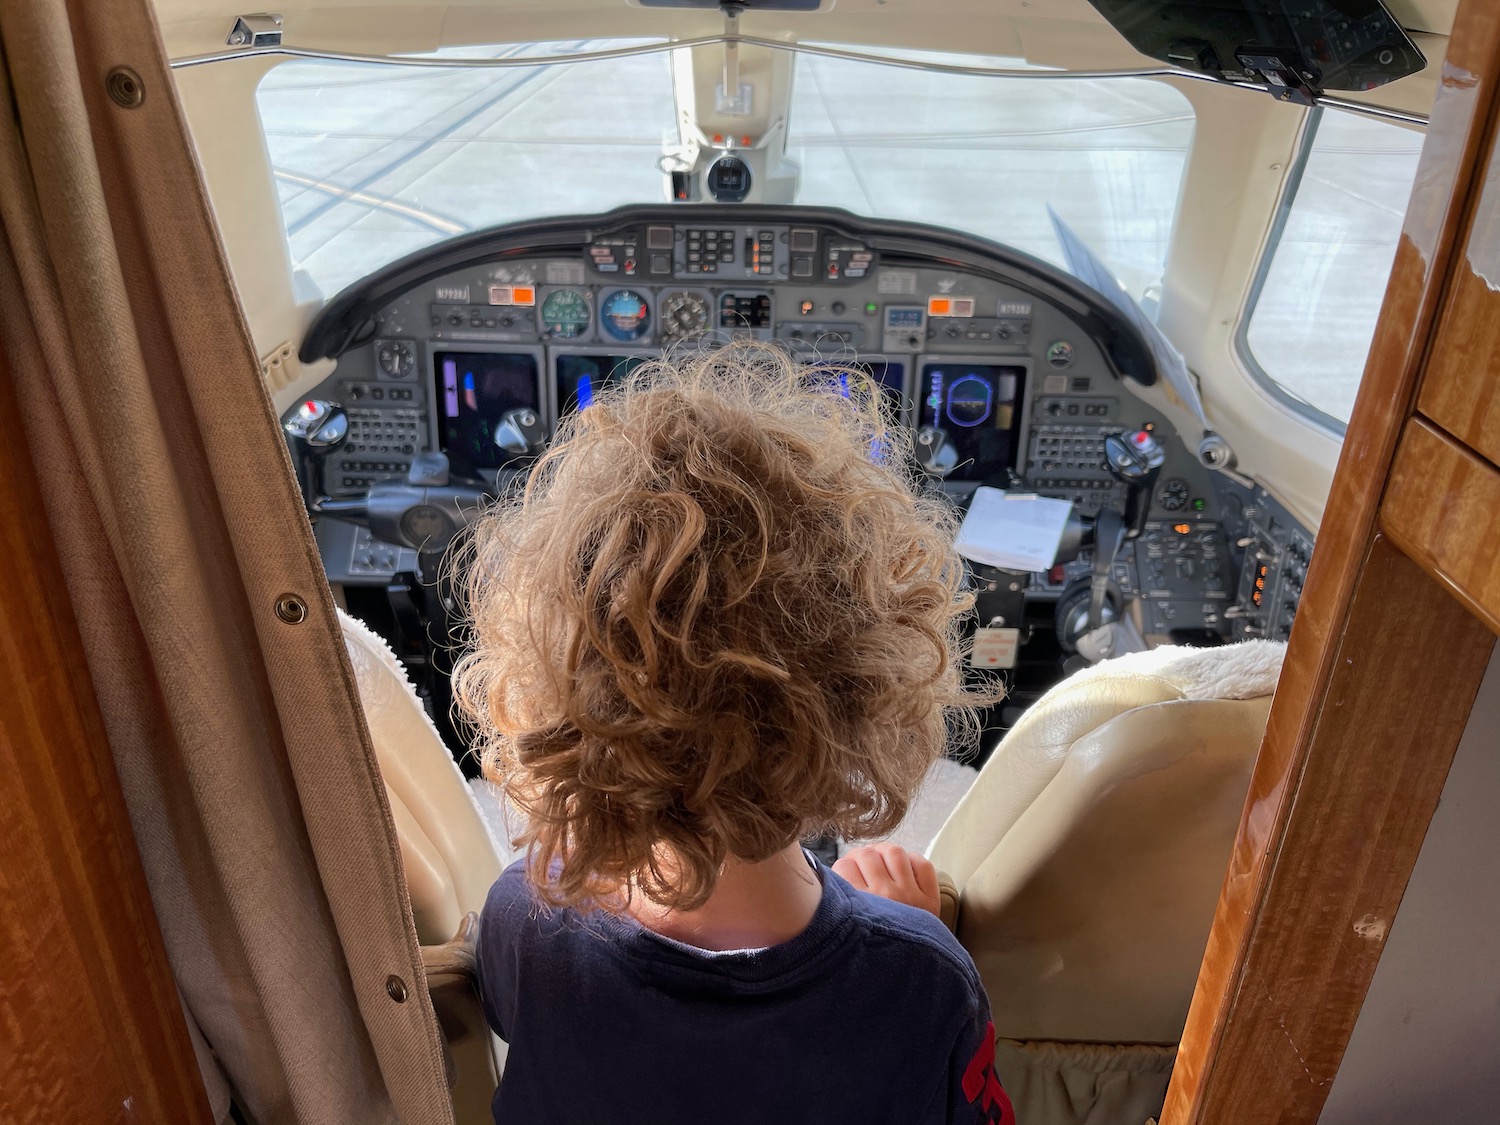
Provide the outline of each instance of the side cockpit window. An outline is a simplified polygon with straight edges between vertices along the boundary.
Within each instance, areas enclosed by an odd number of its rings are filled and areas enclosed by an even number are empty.
[[[1349,420],[1384,296],[1415,175],[1424,134],[1416,129],[1335,110],[1318,110],[1312,120],[1267,249],[1239,336],[1240,354],[1250,368],[1278,398],[1339,433]]]

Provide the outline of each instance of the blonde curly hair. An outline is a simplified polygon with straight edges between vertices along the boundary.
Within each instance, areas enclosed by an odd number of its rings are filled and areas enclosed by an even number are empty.
[[[459,707],[476,729],[483,768],[524,815],[530,877],[553,905],[608,906],[638,892],[670,909],[692,909],[705,903],[727,858],[758,862],[817,831],[872,838],[893,830],[952,729],[972,730],[972,705],[993,697],[963,687],[957,625],[973,599],[962,593],[951,507],[921,492],[911,471],[905,430],[887,425],[879,388],[857,368],[806,368],[775,347],[736,345],[645,365],[567,419],[521,495],[501,502],[477,524],[466,579],[472,646],[454,674]]]

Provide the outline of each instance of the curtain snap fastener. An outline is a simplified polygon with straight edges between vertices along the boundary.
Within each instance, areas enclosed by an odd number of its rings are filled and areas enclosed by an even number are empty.
[[[306,602],[296,594],[285,594],[275,602],[275,612],[278,618],[288,624],[299,624],[306,620],[308,613],[308,608]]]
[[[131,68],[124,66],[117,66],[109,71],[105,80],[106,90],[110,99],[123,108],[131,109],[139,107],[143,103],[145,96],[144,85],[139,75]]]
[[[386,985],[386,990],[391,999],[397,1003],[403,1003],[407,998],[408,993],[406,983],[398,976],[392,975],[387,978]]]

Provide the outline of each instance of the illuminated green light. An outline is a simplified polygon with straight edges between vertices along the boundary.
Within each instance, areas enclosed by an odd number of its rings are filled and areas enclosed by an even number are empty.
[[[876,315],[879,310],[879,304],[876,302],[868,302],[865,307],[865,314],[871,316]]]
[[[1204,511],[1206,507],[1206,501],[1200,498],[1192,500],[1194,511]]]

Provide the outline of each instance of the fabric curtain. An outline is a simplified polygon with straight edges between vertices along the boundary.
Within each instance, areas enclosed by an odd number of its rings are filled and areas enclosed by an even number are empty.
[[[216,233],[148,0],[2,0],[0,13],[0,339],[46,498],[45,517],[64,561],[56,593],[73,601],[160,924],[202,1057],[220,1066],[243,1105],[259,1123],[451,1123],[439,1033],[426,991],[394,831],[324,577]]]

